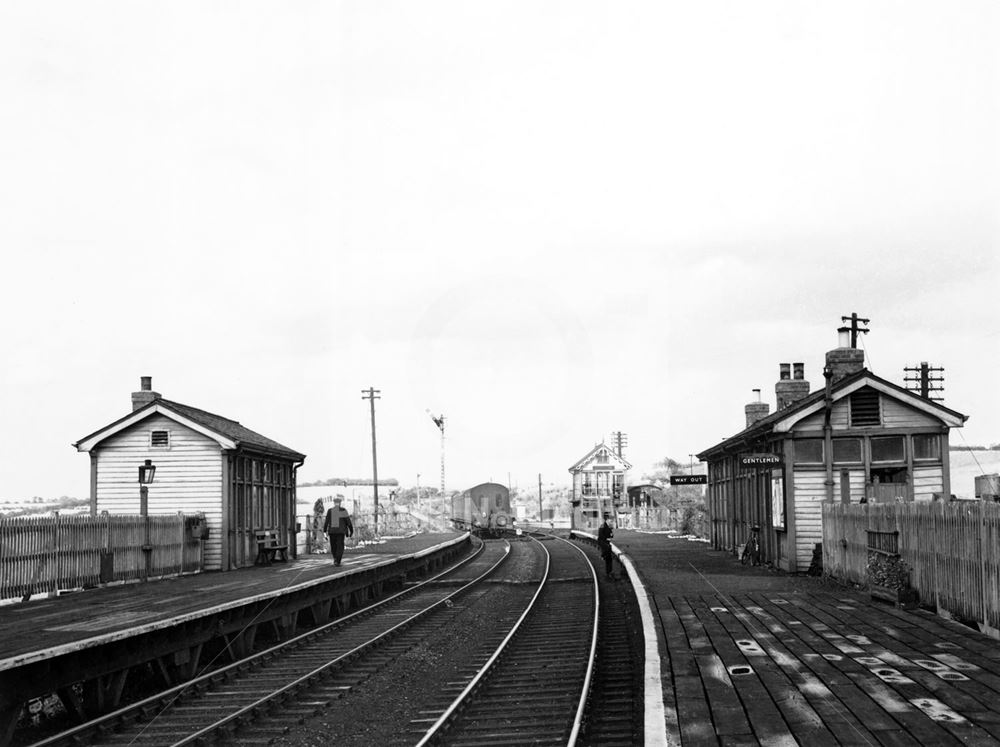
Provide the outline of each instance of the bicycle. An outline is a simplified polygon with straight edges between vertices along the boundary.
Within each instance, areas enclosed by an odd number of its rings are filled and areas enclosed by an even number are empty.
[[[751,534],[744,546],[741,555],[741,561],[743,565],[750,565],[756,566],[761,564],[761,554],[759,534],[760,527],[756,525],[751,527]]]

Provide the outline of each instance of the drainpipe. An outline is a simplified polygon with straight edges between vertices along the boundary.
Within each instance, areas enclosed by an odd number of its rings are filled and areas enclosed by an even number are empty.
[[[831,423],[832,403],[832,389],[833,371],[828,365],[823,372],[825,379],[824,422],[823,428],[824,434],[824,459],[826,471],[826,501],[832,503],[834,498],[833,462],[832,451],[832,427]]]

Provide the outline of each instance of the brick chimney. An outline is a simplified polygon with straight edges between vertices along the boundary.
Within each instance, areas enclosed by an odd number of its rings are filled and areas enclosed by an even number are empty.
[[[864,369],[864,351],[850,347],[850,327],[842,327],[838,329],[839,343],[838,347],[826,353],[826,367],[830,370],[832,375],[831,382],[833,383]]]
[[[779,364],[779,381],[775,384],[776,404],[776,411],[782,410],[808,395],[810,387],[809,382],[804,379],[804,364],[799,361],[793,364],[783,363]]]
[[[760,389],[753,389],[755,396],[755,401],[745,405],[746,427],[750,427],[755,423],[769,414],[769,405],[761,401],[760,394]]]
[[[134,392],[131,394],[133,411],[137,410],[147,405],[152,402],[161,398],[160,393],[152,391],[151,382],[151,377],[147,376],[141,377],[140,391]]]

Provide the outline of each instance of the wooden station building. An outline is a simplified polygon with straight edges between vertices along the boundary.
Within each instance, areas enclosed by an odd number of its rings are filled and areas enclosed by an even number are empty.
[[[707,464],[706,506],[709,516],[711,542],[716,549],[732,550],[745,543],[753,526],[759,526],[763,559],[788,572],[808,570],[816,544],[822,542],[822,503],[827,502],[927,501],[950,494],[949,455],[949,429],[962,426],[967,417],[925,396],[882,379],[864,367],[864,352],[853,346],[849,328],[841,328],[840,346],[826,354],[825,386],[813,393],[804,377],[803,363],[781,364],[775,389],[777,409],[769,414],[769,404],[758,401],[745,405],[746,428],[696,455]]]
[[[295,552],[296,472],[305,456],[228,418],[163,398],[152,389],[151,377],[141,377],[141,390],[132,394],[132,412],[74,443],[75,448],[90,455],[91,467],[90,493],[91,513],[138,514],[140,505],[137,469],[149,459],[156,468],[155,481],[148,489],[148,510],[149,514],[204,513],[209,533],[204,543],[204,566],[206,570],[225,570],[252,565],[256,556],[255,529],[272,529]]]

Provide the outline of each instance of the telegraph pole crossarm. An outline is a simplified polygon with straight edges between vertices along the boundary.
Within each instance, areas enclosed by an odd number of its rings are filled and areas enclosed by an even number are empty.
[[[846,322],[850,322],[851,344],[851,348],[857,348],[857,340],[859,334],[866,334],[870,331],[867,327],[871,319],[861,318],[856,312],[848,316],[842,316],[842,321]],[[860,327],[859,324],[864,324],[866,327]]]

